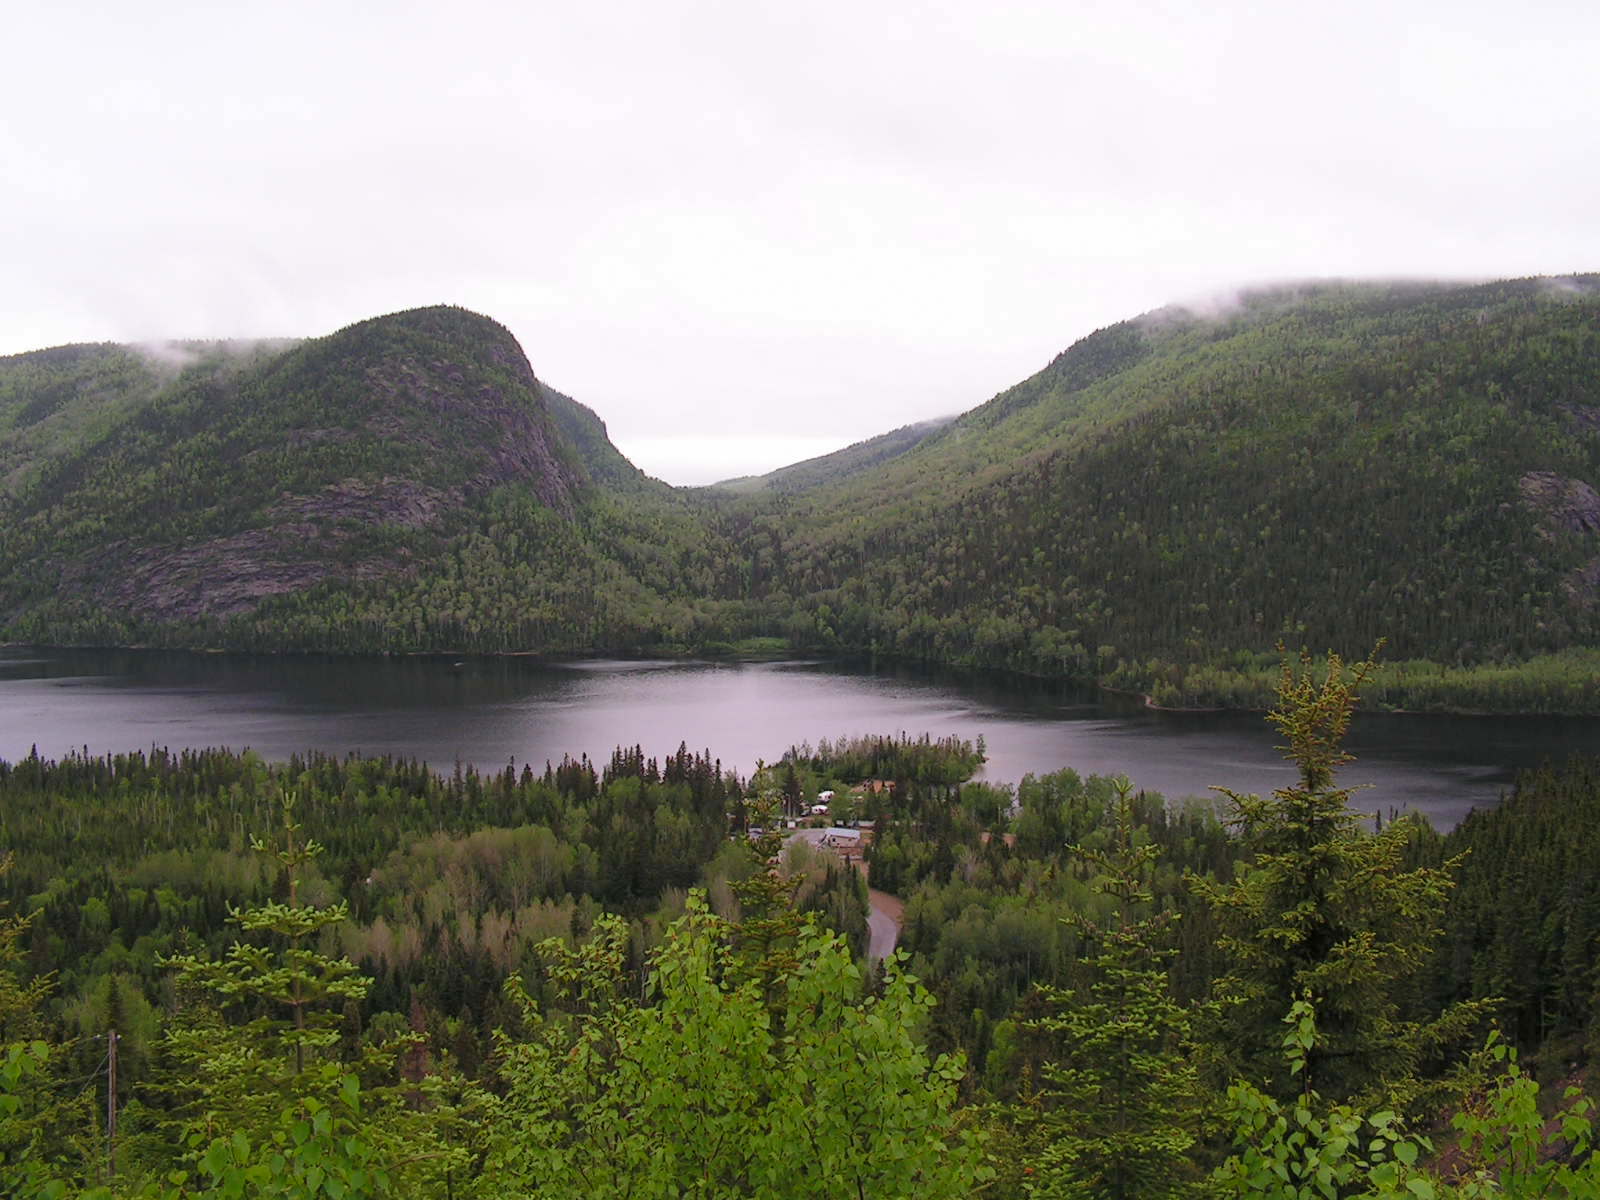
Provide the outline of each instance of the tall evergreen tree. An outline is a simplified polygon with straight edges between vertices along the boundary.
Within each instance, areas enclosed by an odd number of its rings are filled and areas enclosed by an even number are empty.
[[[1211,906],[1228,967],[1214,989],[1224,1008],[1211,1040],[1229,1076],[1244,1077],[1283,1099],[1312,1086],[1330,1100],[1407,1102],[1417,1094],[1415,1074],[1430,1054],[1464,1037],[1484,1009],[1482,1004],[1458,1004],[1429,1019],[1417,1016],[1412,1002],[1441,930],[1441,920],[1457,859],[1436,868],[1405,868],[1409,824],[1402,819],[1373,834],[1350,804],[1352,789],[1335,786],[1336,768],[1352,759],[1342,746],[1361,687],[1375,671],[1375,654],[1349,668],[1332,652],[1322,670],[1307,655],[1283,661],[1271,722],[1285,738],[1284,755],[1298,767],[1298,781],[1266,798],[1222,789],[1247,856],[1227,883],[1194,877],[1193,887]],[[1319,1035],[1298,1078],[1290,1078],[1281,1055],[1282,1019],[1292,1004],[1307,997],[1316,1010]]]
[[[253,849],[280,865],[288,899],[229,911],[241,930],[262,940],[237,942],[220,961],[192,954],[166,960],[191,1002],[169,1033],[165,1049],[178,1069],[166,1088],[180,1098],[178,1137],[197,1152],[192,1165],[224,1195],[249,1183],[266,1195],[315,1195],[325,1181],[330,1195],[429,1195],[468,1159],[466,1149],[443,1141],[455,1127],[453,1105],[443,1104],[420,1113],[416,1087],[399,1087],[398,1060],[413,1042],[364,1047],[351,1062],[339,1056],[345,1005],[362,1001],[371,982],[346,958],[332,958],[309,944],[320,932],[346,919],[346,907],[300,903],[302,872],[323,850],[315,840],[302,838],[294,813],[295,796],[285,793],[280,840],[251,839]],[[244,1024],[229,1024],[227,1009],[245,1016]]]
[[[781,1035],[784,993],[798,962],[795,951],[806,923],[793,904],[799,880],[779,869],[784,843],[776,828],[780,795],[758,781],[771,781],[758,760],[752,797],[744,801],[746,829],[761,828],[763,832],[745,843],[751,858],[751,873],[743,879],[729,883],[739,905],[739,919],[728,928],[732,954],[726,964],[728,983],[734,987],[752,981],[777,1024],[775,1032]]]
[[[1038,998],[1049,1012],[1025,1024],[1027,1031],[1050,1046],[1037,1091],[1022,1101],[1031,1173],[1026,1176],[1028,1195],[1063,1200],[1155,1200],[1193,1196],[1197,1186],[1192,1159],[1200,1092],[1196,1069],[1182,1051],[1191,1028],[1190,1011],[1172,998],[1165,964],[1173,952],[1159,947],[1172,914],[1148,915],[1153,899],[1148,880],[1159,848],[1135,837],[1132,786],[1125,776],[1116,778],[1112,848],[1106,852],[1075,845],[1072,852],[1100,873],[1094,890],[1115,900],[1115,916],[1104,927],[1082,914],[1072,919],[1090,950],[1080,961],[1093,981],[1078,991],[1040,986]]]
[[[348,907],[342,902],[330,907],[300,904],[299,889],[304,868],[323,852],[316,840],[303,839],[301,827],[294,819],[294,796],[284,795],[281,843],[252,837],[251,848],[276,862],[286,878],[287,902],[273,901],[250,908],[230,908],[231,917],[244,933],[261,935],[266,943],[237,941],[221,961],[195,955],[176,956],[167,963],[175,969],[178,986],[210,994],[225,1007],[240,1006],[253,1017],[248,1027],[257,1043],[249,1056],[269,1066],[280,1055],[292,1063],[294,1076],[304,1074],[309,1058],[336,1045],[343,1001],[362,999],[371,983],[348,959],[327,957],[311,946],[321,931],[346,920]],[[196,1047],[197,1059],[214,1058],[214,1050]],[[277,1044],[277,1056],[267,1048]]]

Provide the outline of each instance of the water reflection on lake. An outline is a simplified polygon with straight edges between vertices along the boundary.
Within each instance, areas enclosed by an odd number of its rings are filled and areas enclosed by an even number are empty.
[[[1294,779],[1274,749],[1275,735],[1258,716],[1247,714],[1157,714],[1040,685],[809,663],[754,664],[591,662],[554,666],[517,659],[287,657],[0,649],[0,758],[19,759],[35,746],[48,758],[86,747],[93,754],[166,746],[228,746],[279,759],[307,749],[416,757],[447,771],[457,762],[489,770],[586,754],[603,762],[619,743],[665,757],[683,741],[745,774],[758,758],[775,759],[793,742],[865,732],[984,736],[990,756],[983,777],[1004,782],[1069,765],[1083,774],[1127,772],[1137,785],[1174,797],[1204,793],[1212,784],[1264,792]],[[1471,806],[1495,803],[1519,768],[1600,749],[1600,719],[1357,716],[1350,744],[1359,759],[1344,771],[1345,783],[1373,785],[1356,799],[1362,808],[1423,810],[1440,828],[1452,827]]]

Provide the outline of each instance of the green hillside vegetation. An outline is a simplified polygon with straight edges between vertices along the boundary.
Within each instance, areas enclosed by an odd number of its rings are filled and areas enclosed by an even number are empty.
[[[670,494],[671,488],[646,476],[611,444],[605,423],[591,410],[565,395],[539,382],[536,388],[561,436],[579,460],[591,482],[616,491],[653,494],[659,498]]]
[[[1501,1019],[1521,1043],[1550,1045],[1554,1062],[1569,1061],[1600,1052],[1600,1024],[1596,1020],[1593,956],[1600,934],[1600,757],[1523,773],[1514,790],[1498,807],[1474,812],[1443,841],[1445,856],[1467,852],[1446,920],[1448,952],[1440,964],[1446,995],[1494,994],[1505,998]]]
[[[1582,761],[1525,775],[1514,798],[1443,839],[1414,819],[1367,829],[1338,785],[1339,743],[1367,663],[1281,669],[1274,719],[1300,775],[1277,794],[1174,809],[1127,781],[1057,772],[1010,790],[969,782],[982,750],[950,739],[848,735],[740,779],[685,746],[659,760],[620,747],[606,763],[442,776],[410,762],[313,757],[276,764],[219,750],[1,762],[0,769],[0,1081],[0,1193],[21,1197],[951,1197],[1222,1200],[1226,1197],[1588,1198],[1600,1190],[1588,1101],[1579,1088],[1552,1102],[1547,1080],[1576,1077],[1600,1045],[1592,996],[1597,946],[1589,836],[1598,765]],[[791,770],[895,784],[865,791],[880,836],[867,854],[873,883],[906,899],[905,953],[874,967],[861,958],[865,880],[828,851],[785,852],[772,826]]]
[[[66,449],[75,439],[94,436],[92,421],[110,422],[121,407],[132,407],[156,394],[161,380],[153,365],[126,347],[104,344],[68,346],[0,360],[0,478],[8,495],[20,491],[38,465]]]
[[[712,486],[719,490],[739,494],[766,492],[794,492],[830,485],[873,470],[909,451],[948,425],[953,417],[915,423],[851,445],[839,451],[780,468],[761,476],[748,476],[722,481]]]
[[[40,405],[34,380],[54,372],[72,392],[50,416],[62,433],[13,436],[15,462],[0,543],[0,607],[12,636],[42,641],[383,650],[434,649],[584,651],[651,642],[690,624],[693,599],[712,590],[711,567],[676,547],[703,548],[706,537],[682,499],[645,479],[614,451],[594,415],[537,382],[513,338],[499,325],[461,310],[428,309],[367,322],[287,349],[203,353],[167,371],[118,348],[69,348],[0,362],[14,427]]]
[[[247,343],[183,342],[154,347],[123,346],[114,344],[74,345],[0,359],[0,495],[16,496],[48,461],[71,452],[76,446],[103,438],[123,418],[152,401],[187,365],[224,375],[281,352],[294,343],[283,341],[260,341]]]
[[[186,346],[163,361],[121,346],[69,347],[0,359],[0,637],[45,643],[152,644],[282,650],[684,654],[754,650],[882,657],[1118,686],[1170,705],[1265,704],[1277,645],[1372,645],[1382,633],[1405,666],[1374,701],[1398,707],[1600,712],[1592,664],[1600,627],[1600,276],[1476,284],[1325,284],[1254,291],[1214,318],[1163,309],[1080,340],[1038,374],[950,423],[907,429],[762,477],[711,489],[672,489],[643,475],[613,448],[597,415],[538,381],[510,334],[490,320],[445,307],[398,314],[297,344]]]
[[[1272,643],[1367,644],[1389,631],[1395,655],[1455,666],[1512,662],[1596,643],[1600,565],[1600,372],[1600,293],[1590,277],[1581,293],[1557,291],[1536,280],[1469,287],[1354,285],[1248,295],[1234,314],[1213,321],[1165,312],[1100,331],[1073,347],[1037,376],[980,407],[871,476],[764,506],[756,499],[738,517],[766,587],[797,598],[794,633],[820,647],[872,648],[896,656],[1082,678],[1114,676],[1175,703],[1204,699],[1195,669],[1233,667],[1232,655],[1271,650]]]

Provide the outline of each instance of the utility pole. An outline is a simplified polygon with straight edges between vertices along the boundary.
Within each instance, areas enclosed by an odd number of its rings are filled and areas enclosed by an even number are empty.
[[[118,1036],[116,1030],[111,1028],[108,1032],[107,1138],[107,1161],[108,1181],[115,1177],[115,1145],[117,1108],[116,1104],[117,1088],[117,1044]]]

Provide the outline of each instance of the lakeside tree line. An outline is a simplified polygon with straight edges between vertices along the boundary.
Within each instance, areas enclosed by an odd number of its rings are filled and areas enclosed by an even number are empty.
[[[1600,477],[1593,364],[1600,355],[1600,329],[1585,306],[1549,308],[1527,281],[1451,291],[1334,289],[1294,303],[1268,294],[1222,321],[1127,322],[1089,336],[1038,375],[961,418],[883,469],[799,494],[724,501],[730,541],[750,547],[755,595],[794,597],[789,635],[810,646],[1122,684],[1178,704],[1270,696],[1272,644],[1369,645],[1392,630],[1391,654],[1457,669],[1519,663],[1596,641],[1594,595],[1581,574],[1600,553],[1600,513],[1568,525],[1529,500],[1523,477],[1541,471],[1594,484]],[[1531,669],[1515,703],[1592,711],[1592,662],[1558,671],[1560,660]],[[1487,688],[1450,694],[1415,671],[1406,698],[1434,705],[1504,703]]]
[[[0,896],[0,1184],[8,1195],[189,1196],[1595,1196],[1600,1184],[1582,1092],[1553,1100],[1597,1047],[1595,845],[1600,761],[1527,772],[1507,801],[1442,837],[1412,817],[1372,826],[1336,779],[1350,709],[1371,665],[1286,663],[1273,716],[1299,777],[1276,795],[1170,805],[1121,779],[1055,773],[1008,788],[969,781],[982,750],[954,740],[849,736],[791,752],[745,781],[684,746],[661,760],[621,747],[608,760],[441,775],[414,763],[312,756],[278,764],[217,750],[0,764]],[[875,826],[870,879],[905,899],[904,956],[871,970],[863,961],[864,879],[826,853],[783,855],[773,824],[792,776],[806,793],[825,782],[854,787]]]
[[[458,309],[429,309],[372,320],[296,346],[197,347],[184,367],[159,369],[121,347],[72,347],[0,360],[0,636],[49,644],[164,645],[357,652],[728,653],[751,649],[886,657],[1130,688],[1170,704],[1267,703],[1274,644],[1363,645],[1391,633],[1393,654],[1413,664],[1374,704],[1561,712],[1600,712],[1592,654],[1600,639],[1600,332],[1594,291],[1525,280],[1478,285],[1353,285],[1257,294],[1215,321],[1170,311],[1112,326],[1078,342],[1031,379],[881,457],[842,453],[803,472],[806,483],[763,490],[675,489],[646,478],[614,450],[595,414],[539,383],[504,328]]]

